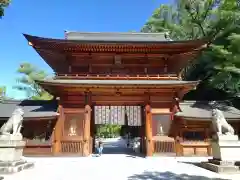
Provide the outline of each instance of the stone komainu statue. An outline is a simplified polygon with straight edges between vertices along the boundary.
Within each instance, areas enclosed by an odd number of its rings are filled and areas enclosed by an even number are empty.
[[[228,123],[225,118],[221,110],[215,108],[215,109],[212,110],[212,120],[213,128],[216,134],[217,132],[217,135],[223,135],[221,134],[230,135],[234,135],[234,131],[233,127],[229,124]]]
[[[23,117],[24,113],[23,109],[19,107],[17,107],[12,114],[13,115],[9,118],[7,122],[3,124],[3,125],[0,129],[0,134],[3,135],[10,135],[14,136],[21,135],[20,131],[22,126]]]

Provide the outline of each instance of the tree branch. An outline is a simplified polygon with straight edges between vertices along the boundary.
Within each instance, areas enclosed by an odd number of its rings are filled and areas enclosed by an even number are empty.
[[[200,29],[204,37],[206,36],[206,34],[202,25],[200,21],[196,19],[198,18],[194,17],[194,13],[192,13],[189,6],[185,6],[185,9],[190,16],[192,20],[192,22],[199,26]]]

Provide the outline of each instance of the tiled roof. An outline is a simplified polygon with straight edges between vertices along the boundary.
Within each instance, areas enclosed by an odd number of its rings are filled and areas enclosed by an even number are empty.
[[[0,118],[10,118],[13,112],[17,106],[21,106],[23,108],[24,112],[24,117],[27,118],[47,117],[52,117],[57,116],[57,102],[52,100],[48,101],[44,100],[27,100],[19,101],[12,100],[8,100],[0,102]]]
[[[197,119],[197,118],[202,119],[211,119],[211,111],[213,108],[217,108],[221,110],[223,113],[226,119],[239,119],[240,121],[240,110],[235,108],[236,107],[231,106],[228,104],[220,101],[216,102],[198,101],[186,101],[179,104],[182,111],[175,114],[176,116],[188,118],[192,118]]]

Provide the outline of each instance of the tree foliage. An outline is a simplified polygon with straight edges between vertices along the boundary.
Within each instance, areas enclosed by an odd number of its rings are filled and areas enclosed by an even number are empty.
[[[108,124],[106,125],[100,125],[96,126],[97,130],[96,135],[98,137],[102,137],[109,138],[121,136],[120,135],[121,126],[119,125],[112,125]]]
[[[40,70],[32,65],[28,63],[22,63],[18,69],[17,72],[21,75],[18,79],[17,77],[17,84],[14,88],[21,91],[24,91],[29,99],[40,100],[48,100],[52,98],[53,97],[36,83],[36,80],[41,80],[45,79],[48,75],[44,71]]]
[[[233,93],[237,93],[239,88],[240,82],[239,69],[239,64],[238,60],[240,52],[239,49],[240,17],[240,11],[239,0],[176,0],[173,5],[162,5],[157,9],[155,11],[151,17],[147,22],[142,29],[142,32],[169,32],[170,36],[173,40],[188,40],[205,38],[209,40],[209,47],[199,55],[189,66],[184,69],[184,78],[188,80],[201,80],[210,87],[221,89]]]
[[[0,0],[0,17],[1,19],[4,15],[4,12],[5,8],[9,6],[10,2],[10,0]]]

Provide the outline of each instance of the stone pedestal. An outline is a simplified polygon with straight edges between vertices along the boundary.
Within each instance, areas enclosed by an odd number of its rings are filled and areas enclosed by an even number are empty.
[[[218,159],[222,161],[240,161],[240,141],[238,141],[238,136],[237,136],[233,135],[235,136],[223,137],[219,137],[219,140],[217,141],[213,140],[211,144],[212,146],[212,151],[213,157],[214,159]]]
[[[239,168],[235,163],[240,162],[240,153],[239,155],[240,149],[240,141],[238,140],[238,136],[232,135],[221,135],[214,139],[213,138],[211,145],[212,145],[212,149],[213,159],[209,159],[209,161],[207,162],[202,162],[201,165],[202,167],[215,172],[220,173],[240,173]]]
[[[209,159],[208,162],[202,162],[200,166],[206,169],[214,172],[219,173],[231,174],[240,173],[239,168],[239,167],[234,164],[237,162],[233,161],[223,161],[215,159]]]
[[[24,146],[25,148],[25,141],[19,140],[2,140],[0,136],[0,173],[3,174],[13,173],[21,171],[21,170],[29,168],[34,166],[34,164],[32,163],[27,162],[21,159],[22,158],[23,150]]]

